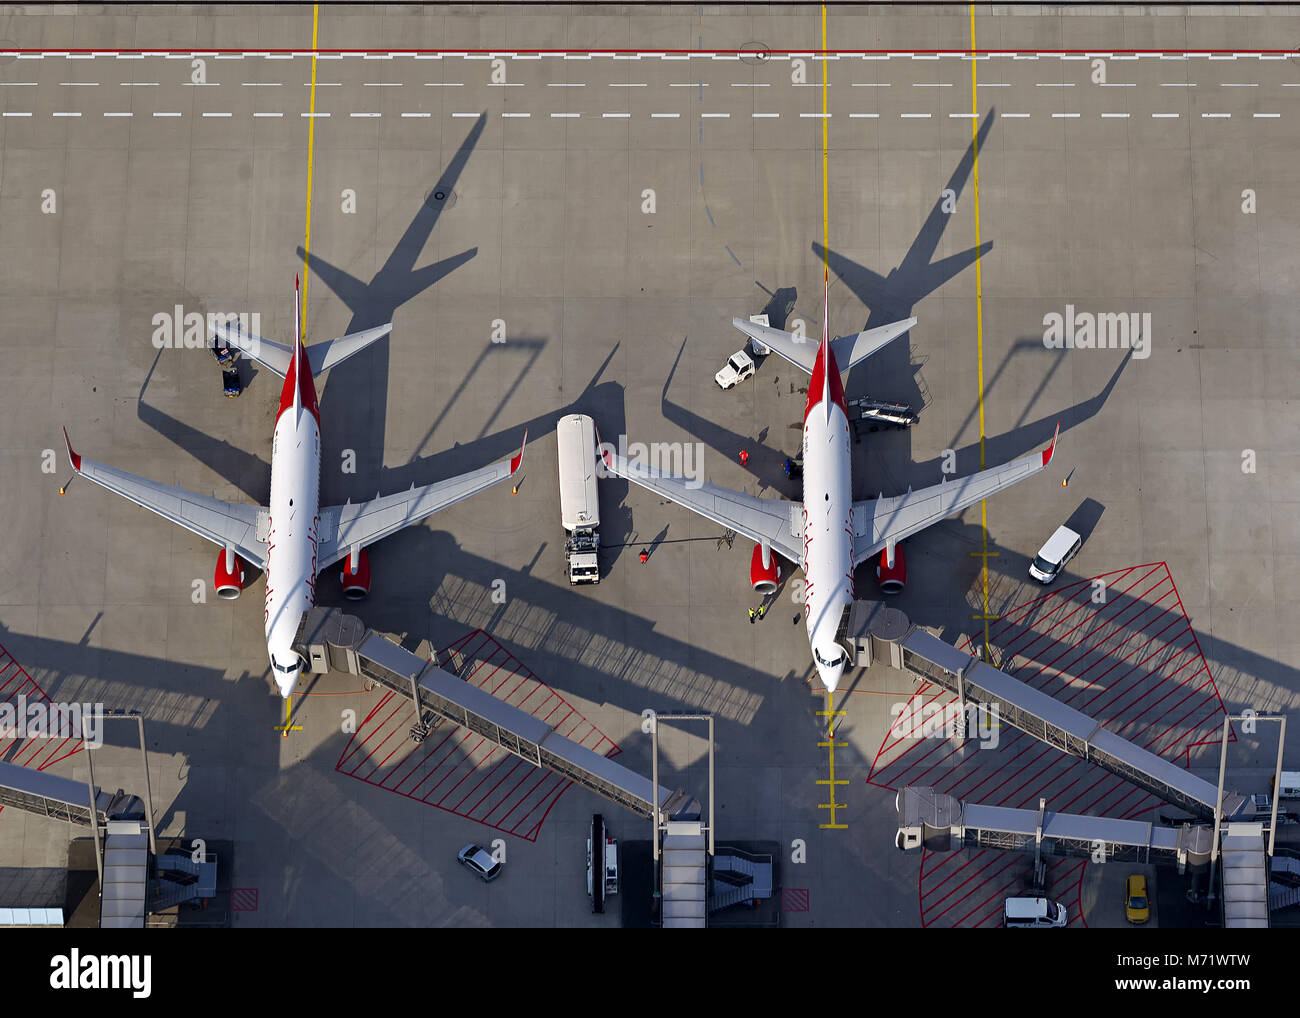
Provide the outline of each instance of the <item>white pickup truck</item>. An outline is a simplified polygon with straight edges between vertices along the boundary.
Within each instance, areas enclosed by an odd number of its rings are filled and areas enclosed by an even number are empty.
[[[732,355],[722,369],[715,376],[716,383],[725,391],[755,374],[755,363],[744,348]]]

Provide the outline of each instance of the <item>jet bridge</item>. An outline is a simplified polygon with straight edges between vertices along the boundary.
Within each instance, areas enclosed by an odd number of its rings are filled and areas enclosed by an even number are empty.
[[[1141,821],[1052,812],[1046,809],[1018,809],[962,802],[929,786],[911,786],[901,789],[895,798],[899,825],[896,845],[903,851],[924,847],[935,852],[967,847],[1018,850],[1032,849],[1043,855],[1094,858],[1100,849],[1107,860],[1176,865],[1180,872],[1208,865],[1213,835],[1208,826],[1184,824],[1174,828]]]
[[[842,628],[844,644],[854,650],[857,664],[869,664],[878,657],[958,695],[963,717],[967,703],[996,708],[1000,719],[1067,754],[1095,763],[1168,802],[1209,821],[1214,819],[1217,787],[1165,759],[1105,729],[1098,721],[947,643],[926,630],[911,625],[898,609],[882,608],[878,602],[861,602]],[[1250,821],[1256,816],[1253,799],[1234,791],[1225,791],[1222,817],[1227,821]]]
[[[654,786],[650,780],[560,735],[541,720],[468,683],[377,632],[366,630],[360,619],[333,608],[315,607],[304,616],[294,645],[313,673],[325,673],[332,669],[361,676],[413,701],[418,721],[410,734],[419,742],[437,717],[443,718],[472,731],[535,766],[550,769],[581,786],[645,818],[653,818],[657,798],[660,814],[670,817],[699,815],[699,805],[689,794]]]

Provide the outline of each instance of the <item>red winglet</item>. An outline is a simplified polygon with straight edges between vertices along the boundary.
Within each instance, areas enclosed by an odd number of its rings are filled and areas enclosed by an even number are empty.
[[[1059,423],[1058,421],[1052,441],[1047,450],[1042,453],[1042,467],[1046,468],[1052,460],[1059,433]]]
[[[63,430],[65,442],[70,460],[75,471],[81,473],[81,456],[74,451],[72,447],[65,426]]]
[[[519,453],[512,458],[510,466],[510,474],[512,475],[517,472],[521,465],[527,440],[527,428],[524,434]]]

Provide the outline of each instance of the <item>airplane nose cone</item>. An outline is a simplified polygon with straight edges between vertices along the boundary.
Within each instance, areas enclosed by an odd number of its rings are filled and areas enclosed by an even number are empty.
[[[280,675],[276,675],[276,684],[282,698],[287,699],[290,697],[297,680],[296,672],[293,676],[287,677]]]
[[[842,665],[830,667],[824,665],[818,664],[818,672],[820,680],[826,689],[831,693],[835,692],[842,677],[844,669]]]

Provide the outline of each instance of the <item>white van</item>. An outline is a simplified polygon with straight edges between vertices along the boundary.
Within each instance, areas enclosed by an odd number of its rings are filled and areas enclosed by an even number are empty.
[[[1067,911],[1064,906],[1041,897],[1014,897],[1005,899],[1004,910],[1004,927],[1009,928],[1061,928],[1067,924]]]
[[[1081,546],[1081,536],[1065,526],[1060,526],[1041,548],[1028,569],[1032,577],[1044,584],[1049,584],[1079,550]]]

